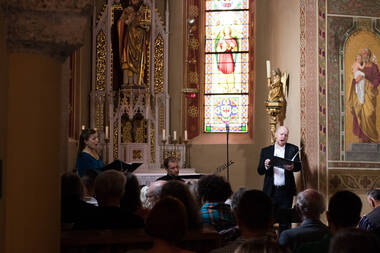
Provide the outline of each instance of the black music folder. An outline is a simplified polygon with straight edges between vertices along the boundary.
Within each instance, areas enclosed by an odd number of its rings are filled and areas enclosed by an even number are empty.
[[[126,163],[122,161],[118,160],[114,160],[113,162],[105,166],[104,166],[102,170],[104,171],[112,169],[124,172],[134,172],[138,167],[142,165],[142,163]]]
[[[297,161],[290,160],[285,158],[277,157],[279,156],[274,156],[270,161],[270,165],[274,166],[272,167],[276,167],[283,168],[284,166],[285,165],[294,165]]]

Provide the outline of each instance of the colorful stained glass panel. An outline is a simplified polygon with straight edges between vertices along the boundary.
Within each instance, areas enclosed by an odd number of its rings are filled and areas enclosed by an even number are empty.
[[[241,133],[247,132],[248,116],[248,95],[206,95],[205,98],[205,132],[226,132],[226,124],[229,124],[230,132]]]
[[[242,9],[248,9],[249,7],[249,0],[206,0],[206,10],[223,10]]]

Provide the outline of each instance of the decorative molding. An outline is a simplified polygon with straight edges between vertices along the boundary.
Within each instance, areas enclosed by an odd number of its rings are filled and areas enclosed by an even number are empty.
[[[347,190],[359,193],[366,193],[369,189],[380,187],[380,176],[378,171],[368,170],[350,170],[352,169],[344,170],[340,169],[336,170],[333,169],[329,169],[328,183],[329,185],[329,195],[341,190]]]
[[[164,41],[161,35],[159,34],[155,40],[154,45],[154,90],[155,94],[157,94],[163,92],[164,84]]]

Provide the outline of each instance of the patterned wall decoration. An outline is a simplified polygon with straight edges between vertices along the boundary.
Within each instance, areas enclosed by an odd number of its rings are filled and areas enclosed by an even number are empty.
[[[365,194],[369,189],[376,188],[380,187],[380,175],[377,170],[346,170],[339,169],[329,168],[329,195],[341,190],[349,190],[355,192],[359,194]]]
[[[341,148],[344,144],[344,139],[340,138],[342,129],[340,124],[341,114],[344,113],[344,109],[341,105],[342,96],[344,96],[344,92],[343,88],[340,84],[341,76],[340,65],[340,54],[341,46],[344,42],[347,31],[353,26],[353,18],[328,16],[327,53],[327,79],[328,87],[327,85],[328,105],[328,120],[329,124],[328,133],[328,160],[341,160]]]
[[[191,93],[185,96],[185,107],[183,113],[185,116],[185,121],[184,130],[187,130],[189,139],[193,138],[199,135],[200,131],[200,95],[199,91],[200,85],[200,79],[198,75],[201,69],[201,50],[199,50],[201,43],[200,33],[202,14],[201,16],[200,10],[202,10],[202,4],[203,0],[185,0],[184,6],[186,15],[184,15],[183,19],[186,26],[184,35],[185,47],[187,51],[187,59],[184,59],[186,66],[184,88],[189,88],[197,90],[197,92]],[[190,107],[198,113],[190,115],[187,113]],[[188,20],[193,20],[195,21],[192,25],[188,25]],[[189,28],[191,28],[191,34],[189,29]]]
[[[356,15],[354,16],[364,16],[379,17],[380,15],[379,1],[375,0],[335,0],[333,1],[327,1],[328,5],[328,12],[331,14]]]
[[[318,74],[319,78],[318,82],[319,94],[318,98],[319,118],[319,169],[318,173],[319,181],[319,190],[326,194],[327,192],[327,158],[326,149],[327,149],[326,134],[327,125],[326,110],[326,54],[324,53],[326,48],[326,0],[319,0],[318,3],[318,53],[319,51],[318,60]]]
[[[317,95],[315,85],[318,77],[315,69],[317,69],[317,45],[316,43],[318,36],[316,29],[317,18],[316,14],[317,0],[301,0],[300,3],[300,101],[301,140],[304,147],[302,153],[302,157],[305,177],[308,187],[318,188],[318,156],[319,152],[318,147],[318,136],[314,133],[318,133],[317,102]]]
[[[150,129],[150,151],[151,163],[155,163],[155,154],[156,156],[155,149],[155,125],[152,123],[151,122]]]
[[[112,137],[113,135],[113,159],[116,160],[118,159],[119,152],[118,147],[119,143],[118,128],[118,122],[117,119],[114,123],[113,133]]]
[[[155,94],[163,92],[164,84],[164,41],[161,35],[159,34],[155,40],[154,45],[154,90]]]

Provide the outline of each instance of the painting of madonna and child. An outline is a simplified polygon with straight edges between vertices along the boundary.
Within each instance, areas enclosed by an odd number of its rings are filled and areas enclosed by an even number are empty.
[[[378,57],[380,57],[380,37],[374,33],[369,31],[360,31],[351,35],[348,39],[345,46],[344,62],[345,66],[345,138],[346,160],[365,161],[380,161],[380,96],[378,95],[380,82],[380,77]]]

